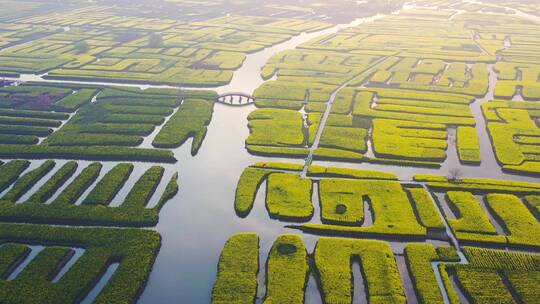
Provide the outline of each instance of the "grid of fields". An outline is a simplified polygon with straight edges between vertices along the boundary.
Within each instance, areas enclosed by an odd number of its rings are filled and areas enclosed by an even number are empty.
[[[0,303],[279,303],[408,303],[445,304],[538,303],[540,299],[540,23],[539,5],[523,0],[318,1],[250,0],[63,1],[0,0],[0,78],[0,138]]]

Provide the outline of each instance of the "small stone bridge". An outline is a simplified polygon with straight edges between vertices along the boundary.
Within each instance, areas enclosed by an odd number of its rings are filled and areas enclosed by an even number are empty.
[[[219,95],[215,98],[215,101],[221,103],[228,105],[235,106],[243,106],[251,104],[255,102],[255,98],[252,96],[248,94],[239,92],[230,92],[232,93],[227,93]]]

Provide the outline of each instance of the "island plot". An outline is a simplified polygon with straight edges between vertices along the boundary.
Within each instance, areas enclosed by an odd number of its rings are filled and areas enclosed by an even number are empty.
[[[267,257],[261,251],[257,233],[236,234],[230,238],[223,250],[213,291],[213,303],[275,303],[303,303],[309,286],[319,289],[322,303],[535,303],[540,297],[534,286],[540,285],[540,220],[539,205],[540,185],[534,177],[531,182],[511,180],[516,175],[539,175],[536,157],[540,76],[538,60],[539,23],[505,13],[512,10],[481,3],[438,1],[439,9],[411,8],[373,22],[315,39],[292,50],[275,55],[260,73],[268,81],[255,91],[257,109],[249,115],[250,136],[245,140],[248,151],[259,156],[303,159],[304,163],[260,162],[246,168],[238,182],[234,207],[238,217],[249,218],[254,211],[267,213],[269,219],[283,223],[284,227],[320,237],[311,251],[299,233],[278,235]],[[371,168],[373,164],[392,173],[354,168]],[[412,167],[410,171],[393,169],[392,165]],[[461,167],[472,173],[476,167],[478,172],[462,177]],[[276,260],[283,261],[280,273],[276,273]],[[417,1],[428,6],[432,1]]]
[[[309,234],[324,235],[318,241],[313,252],[307,252],[301,237],[296,234],[281,235],[276,239],[264,268],[259,263],[259,240],[256,233],[234,235],[226,244],[219,263],[218,275],[213,292],[213,303],[251,302],[261,294],[257,292],[257,283],[265,285],[264,301],[284,303],[292,297],[299,297],[294,303],[302,303],[309,276],[315,275],[324,303],[351,303],[353,295],[362,287],[352,283],[353,265],[359,263],[365,286],[365,300],[386,303],[407,303],[403,282],[406,276],[414,283],[414,299],[420,303],[486,303],[503,299],[512,302],[533,303],[539,292],[535,290],[540,272],[538,267],[540,246],[540,224],[538,220],[538,198],[540,186],[534,183],[468,178],[453,180],[437,175],[416,175],[413,181],[400,181],[397,176],[381,172],[310,165],[306,178],[302,177],[302,165],[282,163],[257,163],[245,170],[238,184],[234,209],[240,217],[249,217],[259,191],[264,191],[265,203],[269,217]],[[398,253],[390,244],[404,243],[404,250]],[[406,271],[398,267],[398,256],[404,257]],[[266,283],[257,280],[259,271],[265,271]],[[239,291],[232,286],[243,286]],[[282,266],[276,271],[276,264]]]
[[[264,78],[278,77],[258,88],[255,93],[257,110],[251,113],[249,126],[252,132],[245,144],[252,154],[301,158],[309,156],[317,160],[347,161],[439,167],[456,148],[460,164],[480,165],[482,161],[481,138],[488,136],[479,121],[484,114],[499,164],[505,172],[524,172],[537,175],[535,159],[536,116],[539,84],[539,66],[530,52],[537,47],[538,28],[536,24],[511,16],[499,16],[496,21],[488,15],[476,13],[455,15],[453,10],[435,12],[431,10],[413,9],[404,11],[400,14],[313,40],[294,50],[280,53],[273,58],[261,72]]]
[[[322,303],[494,303],[535,303],[540,297],[540,186],[537,179],[540,169],[537,147],[540,89],[538,5],[507,2],[437,1],[438,9],[429,8],[431,1],[422,0],[394,15],[314,39],[293,50],[277,53],[260,71],[266,82],[254,92],[255,108],[248,117],[247,152],[268,158],[245,169],[238,182],[234,206],[239,221],[252,217],[256,207],[288,232],[273,236],[270,252],[264,252],[259,232],[233,234],[222,249],[213,290],[209,287],[213,303],[306,303],[306,289],[314,284]],[[256,8],[240,1],[226,8],[222,1],[207,1],[203,7],[190,1],[165,2],[161,8],[143,4],[118,8],[96,3],[76,3],[60,11],[54,3],[0,1],[2,7],[19,7],[0,12],[0,74],[9,78],[0,84],[0,302],[19,303],[134,303],[140,298],[162,243],[156,230],[160,211],[177,193],[179,176],[175,167],[180,147],[190,141],[192,157],[199,153],[213,115],[216,92],[193,88],[226,86],[247,56],[301,34],[329,28],[335,19],[353,20],[345,4],[306,1],[304,7],[266,3]],[[273,162],[270,157],[303,159],[303,163]],[[411,170],[409,176],[393,173],[404,166]],[[384,171],[352,169],[377,166]],[[461,176],[461,168],[475,174]]]
[[[21,3],[3,0],[0,5],[19,9],[0,12],[0,75],[10,78],[0,81],[0,219],[2,227],[0,235],[0,302],[19,303],[132,303],[137,301],[143,291],[161,245],[161,237],[157,231],[144,229],[155,227],[159,220],[159,212],[177,193],[179,175],[173,165],[181,154],[178,148],[189,142],[191,155],[195,156],[203,144],[213,113],[217,94],[211,90],[184,90],[181,86],[204,87],[226,85],[248,55],[285,41],[301,33],[322,30],[333,25],[312,12],[323,7],[299,11],[296,6],[266,8],[275,12],[276,17],[261,16],[249,5],[238,5],[237,11],[251,14],[223,16],[224,3],[214,2],[203,10],[189,2],[165,3],[162,8],[146,6],[148,18],[135,13],[141,6],[125,6],[122,10],[100,3],[74,3],[67,7],[37,2]],[[336,10],[332,14],[353,18]]]

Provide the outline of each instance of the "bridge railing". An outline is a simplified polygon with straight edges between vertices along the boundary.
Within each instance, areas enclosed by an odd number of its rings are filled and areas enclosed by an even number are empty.
[[[215,99],[215,101],[221,103],[229,105],[237,106],[241,106],[251,104],[255,102],[255,98],[249,94],[243,93],[231,92],[233,93],[229,93],[218,95]]]

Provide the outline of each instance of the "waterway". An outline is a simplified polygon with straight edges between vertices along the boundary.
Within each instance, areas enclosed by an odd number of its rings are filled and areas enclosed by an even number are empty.
[[[237,182],[244,168],[258,161],[283,161],[304,164],[305,160],[266,158],[250,155],[245,148],[245,140],[249,134],[246,121],[248,114],[256,108],[252,105],[237,108],[216,103],[214,114],[204,143],[196,156],[191,157],[191,141],[173,151],[179,162],[175,164],[165,164],[166,171],[163,181],[148,206],[152,206],[163,192],[165,183],[176,170],[180,173],[180,190],[177,196],[162,208],[159,223],[155,229],[162,235],[162,246],[147,285],[140,299],[140,303],[209,303],[213,284],[216,277],[219,255],[226,241],[232,234],[240,232],[257,232],[260,236],[260,272],[265,273],[264,265],[273,242],[279,234],[286,233],[302,234],[299,230],[284,228],[283,223],[269,219],[264,202],[265,193],[263,185],[257,195],[254,208],[248,217],[241,219],[235,213],[233,204]],[[452,168],[459,167],[467,177],[486,177],[540,182],[537,178],[504,174],[496,163],[480,109],[481,104],[492,98],[496,75],[490,66],[490,89],[486,96],[475,101],[471,106],[474,116],[477,120],[481,144],[483,162],[480,167],[460,165],[454,155],[439,169],[431,169],[371,164],[358,164],[327,162],[317,162],[317,164],[391,172],[406,180],[411,179],[414,174],[425,173],[445,174]],[[212,88],[220,93],[235,92],[251,93],[265,81],[260,76],[260,70],[269,59],[278,52],[294,48],[303,43],[320,36],[334,33],[343,28],[379,19],[381,15],[368,18],[360,19],[350,24],[337,26],[317,32],[302,34],[283,43],[248,56],[241,69],[236,72],[231,83],[226,86]],[[115,206],[120,205],[133,184],[152,164],[135,162],[135,169],[124,187],[111,203]],[[112,265],[100,282],[84,302],[90,302],[114,273],[116,265]],[[312,303],[322,302],[312,276],[305,296]],[[19,80],[43,82],[60,82],[45,79],[40,75],[23,75]],[[308,251],[312,252],[318,237],[303,234]],[[131,84],[117,84],[123,86],[129,86],[143,88],[172,88],[169,86],[162,86]],[[101,177],[115,166],[115,162],[105,162]],[[262,299],[265,295],[264,280],[261,279],[258,297]],[[355,299],[365,299],[365,292],[361,289],[354,292]],[[361,276],[354,275],[354,286],[363,285]],[[397,253],[402,253],[403,244],[396,243],[392,246]],[[76,174],[91,162],[81,161]],[[31,168],[35,168],[44,161],[32,161]],[[410,286],[406,286],[408,295],[414,298]],[[403,270],[403,258],[398,258],[399,265]],[[57,169],[66,162],[59,159]],[[146,140],[142,146],[149,146],[152,141]],[[64,81],[64,83],[85,83],[89,82]],[[360,271],[356,265],[353,271],[357,275]],[[455,155],[455,146],[448,150]],[[55,200],[57,194],[48,201]],[[156,136],[156,130],[150,137]],[[30,191],[37,191],[37,186]],[[112,83],[95,83],[109,85]],[[405,276],[404,282],[409,282]]]

